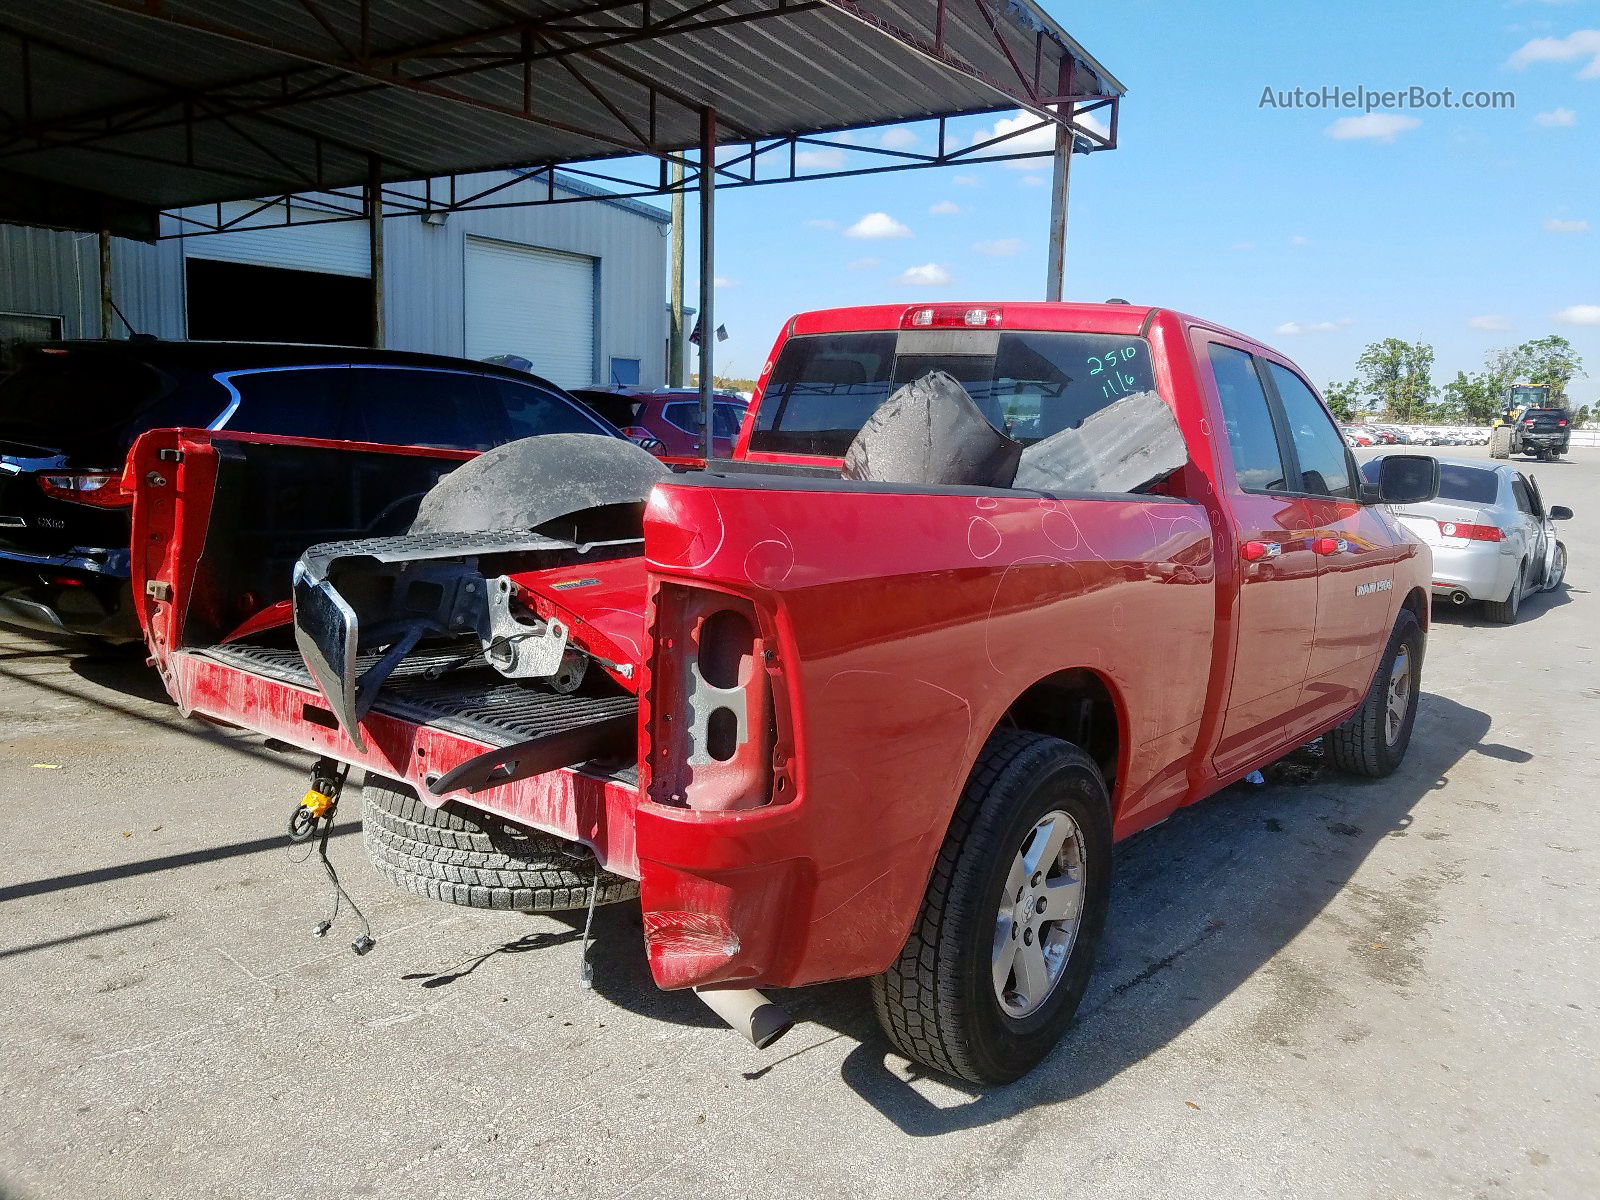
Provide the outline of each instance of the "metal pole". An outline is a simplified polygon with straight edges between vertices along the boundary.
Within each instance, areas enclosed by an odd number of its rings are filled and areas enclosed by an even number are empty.
[[[100,336],[107,339],[112,337],[114,312],[112,290],[112,247],[111,236],[108,230],[102,228],[98,235],[99,268]]]
[[[1045,298],[1049,303],[1062,300],[1066,243],[1070,174],[1074,134],[1071,124],[1074,105],[1069,101],[1057,109],[1067,124],[1056,126],[1052,176],[1049,248]],[[1060,72],[1060,95],[1071,95],[1075,63],[1069,58],[1062,61]]]
[[[716,326],[713,307],[714,285],[714,230],[716,114],[709,106],[701,111],[701,136],[698,186],[700,206],[699,317],[699,384],[701,415],[701,445],[703,458],[709,464],[713,457],[712,423]]]
[[[682,186],[685,174],[683,162],[679,157],[670,165],[670,180],[674,189],[671,198],[671,231],[670,338],[668,350],[668,385],[674,387],[684,387],[684,284],[685,198]]]
[[[369,155],[366,194],[368,225],[369,254],[372,288],[371,327],[371,341],[373,348],[382,349],[385,344],[384,240],[381,158]]]

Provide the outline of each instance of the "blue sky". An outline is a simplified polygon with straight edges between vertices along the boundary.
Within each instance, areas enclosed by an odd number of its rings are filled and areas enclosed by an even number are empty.
[[[1126,85],[1118,150],[1074,159],[1066,287],[1068,298],[1160,303],[1218,320],[1274,344],[1302,364],[1319,386],[1349,376],[1364,344],[1390,335],[1434,343],[1437,383],[1480,365],[1486,349],[1558,331],[1587,359],[1591,376],[1573,390],[1579,403],[1600,399],[1600,0],[1328,5],[1315,17],[1310,6],[1280,3],[1126,3],[1077,7],[1045,0],[1045,7]],[[860,303],[1043,298],[1049,161],[1032,170],[993,164],[737,190],[718,194],[717,317],[731,336],[719,349],[718,373],[757,374],[783,320],[798,310]],[[1334,128],[1350,111],[1262,109],[1262,90],[1324,86],[1381,90],[1421,87],[1515,91],[1514,110],[1395,110]],[[910,126],[924,148],[931,143],[926,126]],[[994,122],[966,121],[966,138]]]

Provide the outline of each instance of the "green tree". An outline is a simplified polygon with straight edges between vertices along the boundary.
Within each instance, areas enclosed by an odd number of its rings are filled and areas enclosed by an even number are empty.
[[[1573,425],[1576,429],[1585,427],[1593,415],[1590,406],[1585,405],[1580,407],[1574,412],[1573,419]]]
[[[1447,383],[1442,390],[1441,406],[1447,419],[1467,424],[1488,425],[1501,410],[1502,393],[1489,373],[1475,373],[1471,375],[1458,371],[1456,377]]]
[[[1385,410],[1389,419],[1403,422],[1417,420],[1425,415],[1427,405],[1436,391],[1430,378],[1435,356],[1433,347],[1425,343],[1409,343],[1393,337],[1368,345],[1357,362],[1357,377],[1361,390]]]
[[[1323,389],[1323,396],[1336,418],[1342,423],[1351,421],[1356,413],[1361,407],[1361,400],[1356,383],[1352,381],[1332,381]]]
[[[1513,384],[1522,383],[1549,386],[1552,403],[1565,404],[1568,400],[1568,388],[1573,379],[1587,376],[1581,359],[1567,339],[1558,335],[1550,335],[1512,347],[1505,347],[1490,351],[1485,360],[1485,374],[1491,378],[1497,389],[1498,404],[1503,405],[1507,391]]]

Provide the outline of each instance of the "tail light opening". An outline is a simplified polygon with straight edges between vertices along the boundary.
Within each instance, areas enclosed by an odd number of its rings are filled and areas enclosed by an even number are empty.
[[[734,811],[758,807],[792,795],[782,764],[788,759],[779,745],[771,656],[753,604],[743,598],[669,584],[657,591],[653,632],[657,652],[651,681],[644,759],[649,769],[649,797],[658,803],[704,811]]]
[[[1439,526],[1441,535],[1447,537],[1455,537],[1478,541],[1499,542],[1505,539],[1504,531],[1493,525],[1470,524],[1440,521]]]
[[[133,505],[134,493],[124,487],[121,472],[53,472],[39,474],[36,478],[42,491],[52,498],[103,509],[124,508]]]

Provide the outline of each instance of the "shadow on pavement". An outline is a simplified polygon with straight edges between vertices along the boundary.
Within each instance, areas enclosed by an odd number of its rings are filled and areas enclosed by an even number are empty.
[[[1267,786],[1229,788],[1119,847],[1111,915],[1093,981],[1074,1028],[1042,1066],[1019,1083],[986,1091],[912,1067],[909,1073],[889,1069],[890,1049],[877,1028],[866,982],[857,980],[774,994],[797,1018],[829,1029],[821,1039],[803,1029],[790,1034],[748,1078],[781,1077],[787,1063],[841,1037],[857,1044],[840,1068],[843,1081],[904,1133],[923,1137],[987,1125],[1028,1109],[1084,1095],[1176,1039],[1276,957],[1343,890],[1380,839],[1407,835],[1414,808],[1472,751],[1516,761],[1521,749],[1483,743],[1491,724],[1486,714],[1435,694],[1424,694],[1409,760],[1393,777],[1375,782],[1332,775],[1302,752],[1269,771]],[[661,1021],[715,1027],[719,1022],[689,993],[656,990],[642,951],[638,907],[621,905],[598,911],[593,950],[596,990],[618,1006]],[[1361,904],[1400,906],[1382,917],[1400,931],[1385,951],[1370,950],[1372,979],[1397,984],[1418,965],[1427,921],[1414,908],[1424,900],[1377,895],[1356,887]],[[934,1104],[913,1085],[923,1073],[967,1094],[966,1102]],[[1418,880],[1419,895],[1432,885]]]

